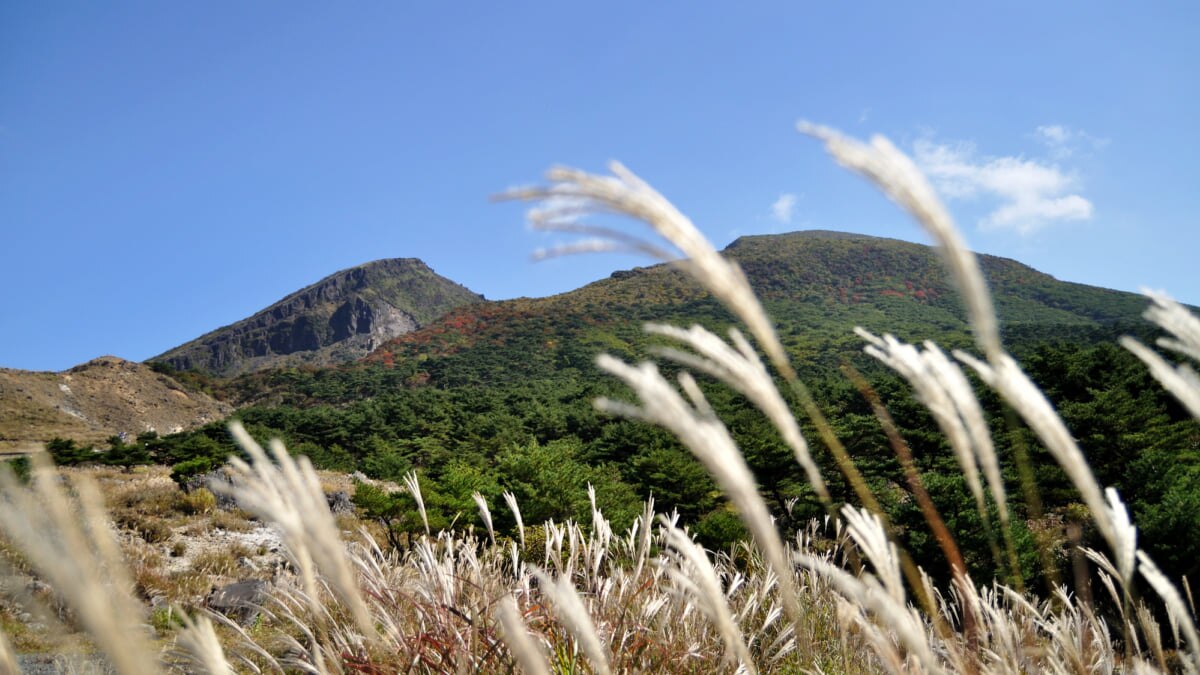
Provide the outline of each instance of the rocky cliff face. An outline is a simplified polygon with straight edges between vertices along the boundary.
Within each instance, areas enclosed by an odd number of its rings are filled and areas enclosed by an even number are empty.
[[[120,433],[136,434],[149,431],[165,434],[180,431],[221,419],[231,412],[233,408],[202,393],[187,390],[175,380],[144,365],[107,355],[61,372],[34,372],[0,368],[0,450],[22,450],[57,436],[87,443],[97,442]]]
[[[384,259],[341,271],[290,295],[250,317],[207,334],[151,359],[179,370],[198,369],[226,377],[267,367],[304,363],[318,365],[357,360],[390,339],[416,329],[459,306],[484,300],[481,296],[433,272],[428,266],[418,259]]]

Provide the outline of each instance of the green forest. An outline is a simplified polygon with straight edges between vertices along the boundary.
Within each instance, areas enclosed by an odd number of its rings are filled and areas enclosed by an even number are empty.
[[[292,454],[308,456],[318,468],[361,473],[372,479],[399,482],[408,471],[418,472],[432,528],[483,526],[471,494],[477,491],[496,504],[505,490],[517,496],[526,522],[589,520],[588,484],[595,487],[598,504],[616,526],[628,526],[651,496],[661,510],[677,510],[705,546],[726,550],[746,535],[739,521],[701,466],[667,433],[646,424],[610,418],[592,409],[596,396],[622,397],[621,385],[581,369],[558,371],[558,377],[481,385],[416,384],[405,368],[371,364],[333,369],[292,369],[261,375],[286,403],[244,407],[236,415],[258,439],[281,438]],[[1149,550],[1169,574],[1194,576],[1200,553],[1200,430],[1133,357],[1115,345],[1074,340],[1044,342],[1020,350],[1023,363],[1074,432],[1102,484],[1116,486],[1132,509]],[[1028,432],[980,386],[1005,471],[1023,571],[1048,579],[1060,579],[1069,564],[1064,525],[1088,521],[1069,482]],[[899,378],[860,355],[844,359],[863,371],[900,426],[938,508],[955,533],[974,574],[1004,576],[954,458],[932,419]],[[836,368],[808,383],[879,500],[885,505],[913,558],[927,570],[944,572],[945,564],[904,485],[895,455],[862,393]],[[784,532],[825,514],[794,459],[763,415],[727,388],[711,386],[704,391],[734,434]],[[120,464],[148,462],[172,464],[179,479],[212,469],[237,451],[222,422],[192,432],[161,437],[148,433],[129,443],[114,438],[104,460]],[[391,495],[363,484],[355,497],[359,506],[394,532],[396,544],[423,526],[408,494]],[[819,444],[814,451],[835,499],[852,502],[854,497]],[[96,459],[69,442],[55,441],[49,447],[60,464]],[[496,528],[511,534],[514,524],[506,512],[496,512]]]

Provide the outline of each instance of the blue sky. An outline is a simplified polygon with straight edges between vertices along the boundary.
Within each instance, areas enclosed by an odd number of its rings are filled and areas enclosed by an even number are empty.
[[[562,292],[645,260],[605,255],[530,263],[530,251],[560,240],[525,229],[522,205],[488,203],[488,194],[533,181],[556,162],[600,171],[608,159],[620,159],[672,199],[721,247],[739,235],[824,227],[924,242],[921,231],[867,185],[836,166],[793,126],[801,117],[859,135],[883,132],[927,167],[975,250],[1019,259],[1062,279],[1130,290],[1146,284],[1200,304],[1198,205],[1199,5],[1144,3],[862,3],[551,3],[55,3],[0,3],[0,362],[0,366],[58,370],[106,353],[138,361],[241,318],[338,269],[383,257],[421,257],[438,272],[494,299]]]

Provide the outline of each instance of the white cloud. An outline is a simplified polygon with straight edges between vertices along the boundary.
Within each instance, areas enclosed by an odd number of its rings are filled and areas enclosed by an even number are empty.
[[[1074,134],[1069,128],[1059,125],[1043,125],[1036,128],[1036,134],[1044,140],[1048,145],[1062,145],[1070,141]]]
[[[783,224],[790,224],[793,217],[794,208],[797,201],[797,195],[790,193],[785,193],[780,195],[778,199],[771,206],[772,215],[775,220]]]
[[[1094,136],[1081,129],[1075,129],[1062,125],[1055,124],[1037,126],[1033,137],[1044,145],[1055,159],[1065,159],[1073,155],[1080,149],[1098,149],[1107,145],[1109,139],[1099,138]]]
[[[1079,181],[1074,175],[1065,172],[1056,165],[1016,156],[992,157],[978,157],[973,143],[941,144],[923,138],[914,144],[915,160],[931,178],[941,193],[951,199],[991,201],[997,206],[979,222],[984,229],[1011,229],[1024,236],[1055,222],[1089,220],[1093,213],[1093,204],[1078,193]],[[1046,138],[1066,137],[1073,132],[1061,127],[1039,127],[1038,134]]]

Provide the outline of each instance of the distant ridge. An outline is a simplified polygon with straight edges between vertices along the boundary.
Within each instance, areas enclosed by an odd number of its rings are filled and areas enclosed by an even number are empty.
[[[232,411],[232,406],[217,401],[206,394],[187,389],[171,377],[154,371],[149,366],[111,356],[103,356],[61,372],[37,372],[0,368],[0,451],[29,450],[36,444],[57,436],[87,443],[95,443],[122,432],[132,436],[149,431],[168,434],[222,419]]]
[[[572,291],[544,298],[524,298],[460,307],[430,325],[387,342],[368,356],[368,362],[415,365],[442,386],[495,381],[518,377],[545,378],[566,367],[594,374],[594,354],[604,350],[630,359],[644,358],[646,341],[640,326],[647,320],[685,325],[698,322],[720,329],[733,323],[733,317],[693,280],[668,263],[622,271]],[[970,347],[971,339],[961,302],[936,250],[928,245],[845,232],[810,230],[783,234],[742,236],[722,252],[740,265],[798,361],[838,363],[844,354],[860,354],[863,343],[851,331],[857,325],[877,333],[890,332],[907,341],[936,340],[948,347]],[[1141,326],[1146,300],[1136,294],[1061,281],[1014,260],[980,254],[978,260],[993,293],[1002,328],[1019,341],[1086,335],[1110,340],[1130,326]]]
[[[224,377],[265,368],[300,363],[319,365],[357,360],[390,339],[419,328],[458,306],[482,301],[484,297],[433,272],[423,261],[413,258],[382,259],[337,272],[288,296],[251,316],[148,359],[181,371],[195,369]]]

